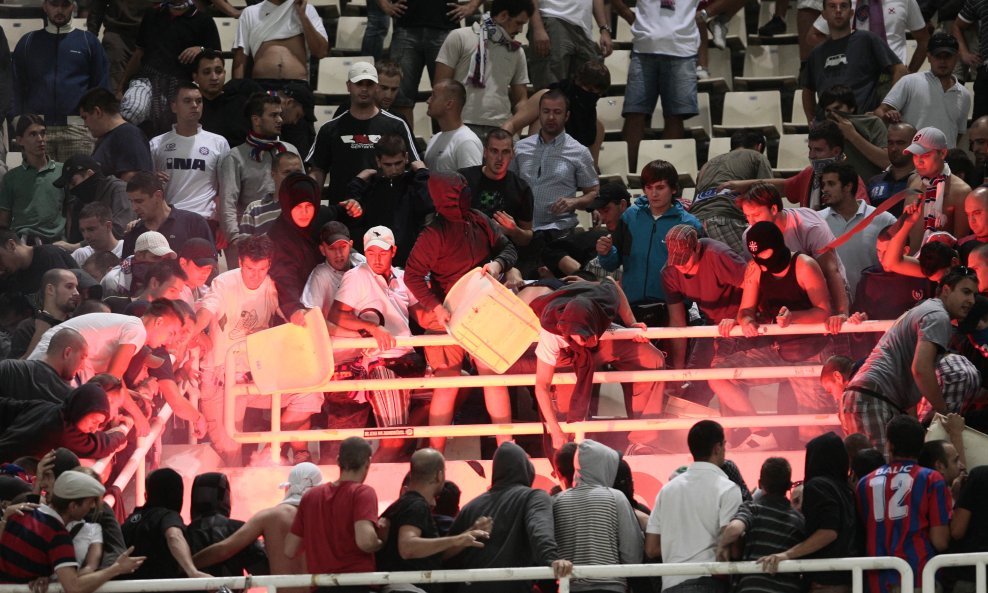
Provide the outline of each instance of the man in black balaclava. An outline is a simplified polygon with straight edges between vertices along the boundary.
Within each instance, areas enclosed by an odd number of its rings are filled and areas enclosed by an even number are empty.
[[[830,296],[822,270],[816,260],[805,254],[790,251],[778,226],[772,222],[761,221],[748,228],[746,246],[753,259],[746,271],[738,320],[749,347],[726,355],[719,351],[712,364],[713,368],[790,366],[794,364],[821,364],[830,354],[829,339],[824,336],[759,337],[759,324],[776,323],[782,328],[792,324],[824,323],[830,314]],[[821,390],[817,379],[788,379],[795,394],[795,402],[780,398],[779,413],[834,413],[835,401]],[[753,416],[757,413],[748,398],[744,380],[712,380],[708,383],[718,397],[725,415]],[[744,446],[750,449],[772,448],[774,440],[769,432],[757,429],[735,429],[731,441],[732,446]],[[721,334],[727,338],[734,323],[720,323]],[[801,436],[812,438],[815,427],[800,427]],[[786,441],[796,436],[785,434]],[[783,436],[783,431],[776,431],[776,436]]]
[[[193,578],[207,578],[211,575],[199,571],[195,568],[185,534],[186,528],[180,515],[183,504],[184,485],[181,475],[169,468],[159,468],[146,477],[146,504],[134,510],[122,526],[123,533],[126,544],[134,547],[133,555],[151,557],[154,561],[143,564],[131,577],[136,580],[188,577]]]
[[[93,202],[101,202],[112,211],[113,231],[114,237],[121,238],[125,235],[127,225],[135,219],[125,182],[111,175],[103,175],[101,165],[89,155],[76,155],[71,157],[64,163],[61,177],[52,183],[57,188],[65,188],[66,198],[63,205],[63,214],[66,218],[66,245],[58,244],[71,252],[78,248],[83,240],[79,225],[79,217],[83,206]]]

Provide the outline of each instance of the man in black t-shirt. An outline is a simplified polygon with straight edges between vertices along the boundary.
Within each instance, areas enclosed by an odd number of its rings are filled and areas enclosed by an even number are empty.
[[[226,73],[222,54],[217,50],[207,48],[195,58],[192,79],[199,87],[203,98],[201,125],[204,130],[223,136],[231,148],[243,144],[250,126],[249,118],[244,114],[248,98],[257,92],[263,92],[263,88],[253,79],[236,79],[226,82]]]
[[[50,245],[28,246],[20,243],[16,233],[9,229],[0,229],[0,293],[13,292],[32,297],[40,290],[42,278],[48,270],[57,268],[68,269],[75,269],[79,266],[68,253],[57,247]]]
[[[389,521],[389,532],[384,545],[376,554],[377,571],[415,571],[436,570],[442,567],[443,556],[452,556],[469,547],[481,548],[488,539],[492,525],[490,517],[479,517],[470,529],[456,536],[440,537],[432,512],[436,497],[443,489],[445,481],[445,461],[442,454],[435,449],[425,448],[415,452],[411,458],[407,489],[401,497],[386,509],[381,517]],[[425,539],[431,540],[431,555],[422,554],[422,547],[414,545]],[[418,586],[430,593],[435,588],[424,585]],[[403,556],[399,551],[400,547],[409,549]]]
[[[466,180],[472,195],[472,207],[482,212],[498,223],[502,231],[515,245],[522,246],[528,245],[533,235],[532,227],[534,198],[529,184],[507,168],[514,157],[514,148],[513,137],[506,131],[494,128],[484,139],[483,165],[464,168],[459,171]]]
[[[144,563],[130,578],[139,580],[186,577],[193,578],[208,578],[212,575],[198,571],[193,564],[190,550],[185,537],[185,525],[180,514],[183,503],[183,481],[181,475],[169,468],[160,468],[149,474],[146,480],[146,504],[136,509],[121,526],[126,545],[134,547],[134,554],[154,558],[153,562]]]
[[[127,182],[137,171],[154,169],[148,141],[143,132],[134,125],[126,121],[120,113],[120,103],[112,93],[98,86],[87,92],[80,101],[79,113],[96,142],[92,156],[101,166],[104,175],[112,175]]]
[[[357,62],[349,69],[347,86],[350,97],[351,107],[349,111],[323,125],[305,161],[310,175],[320,186],[324,185],[327,173],[330,179],[329,190],[329,203],[337,203],[344,200],[348,183],[363,170],[376,168],[374,145],[385,134],[396,134],[404,138],[408,147],[410,161],[420,161],[411,132],[404,120],[378,108],[375,103],[375,92],[378,81],[377,72],[372,64],[365,62]]]

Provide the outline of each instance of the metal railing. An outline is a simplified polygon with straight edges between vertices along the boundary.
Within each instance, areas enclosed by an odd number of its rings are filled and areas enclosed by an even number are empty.
[[[471,436],[542,434],[545,428],[538,422],[501,424],[340,429],[281,430],[281,394],[292,390],[261,394],[252,383],[238,382],[235,359],[245,353],[246,341],[233,343],[227,352],[225,369],[224,426],[231,439],[241,443],[271,443],[271,456],[279,455],[280,443],[304,440],[311,441],[342,440],[351,436],[373,439],[380,438],[460,437]],[[594,383],[609,383],[755,379],[818,378],[823,368],[819,365],[776,367],[652,370],[595,372]],[[432,389],[446,387],[533,386],[535,374],[486,375],[468,376],[341,380],[314,387],[310,391],[337,392],[383,389]],[[634,419],[600,420],[561,424],[562,431],[581,439],[589,432],[689,429],[695,419]],[[245,432],[236,428],[236,398],[252,395],[271,395],[271,431]],[[839,424],[836,414],[810,415],[725,417],[720,421],[725,428],[759,426],[831,426]],[[646,330],[622,329],[605,332],[601,340],[628,339],[644,334],[651,339],[686,338],[719,338],[718,326],[689,326],[681,328],[650,328]],[[827,334],[823,323],[794,325],[783,328],[776,325],[764,325],[759,328],[759,336],[782,336]],[[455,340],[448,334],[396,337],[396,347],[455,345]],[[893,319],[852,324],[844,323],[841,334],[884,332],[894,323]],[[332,338],[333,351],[378,347],[373,338]],[[554,373],[553,385],[575,384],[575,373]],[[744,338],[741,327],[734,327],[730,337]]]
[[[280,575],[249,577],[223,577],[196,579],[167,579],[140,581],[116,581],[105,584],[97,591],[101,593],[161,593],[165,592],[215,590],[222,586],[232,589],[246,589],[252,587],[265,587],[271,593],[286,587],[325,587],[375,585],[380,586],[423,583],[430,583],[553,580],[552,569],[543,567],[508,568],[308,575]],[[571,576],[559,579],[559,593],[569,593],[572,579],[618,578],[667,576],[684,576],[697,577],[719,575],[764,574],[762,567],[755,562],[711,563],[654,564],[575,566]],[[848,571],[852,573],[852,593],[864,593],[863,573],[868,570],[894,570],[899,573],[901,584],[900,593],[913,593],[915,589],[913,571],[904,559],[891,557],[793,560],[778,563],[778,573],[802,573]],[[32,593],[27,585],[0,585],[0,593]],[[53,584],[48,588],[49,593],[63,593],[59,585]],[[923,593],[935,593],[924,586]]]
[[[924,568],[922,576],[922,592],[935,593],[935,577],[938,570],[949,567],[971,566],[975,567],[975,588],[976,593],[988,593],[988,586],[986,586],[986,564],[988,564],[988,552],[980,553],[946,554],[938,555],[929,560]]]

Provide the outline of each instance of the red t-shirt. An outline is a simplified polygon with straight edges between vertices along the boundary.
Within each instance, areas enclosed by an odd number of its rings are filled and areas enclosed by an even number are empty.
[[[290,532],[302,538],[308,572],[315,574],[369,572],[375,571],[375,554],[362,552],[356,545],[354,523],[361,520],[367,520],[376,523],[378,516],[378,500],[375,492],[370,486],[352,481],[344,481],[337,484],[325,484],[309,489],[302,497]]]
[[[45,505],[31,512],[11,517],[0,540],[0,583],[25,583],[39,577],[49,577],[57,569],[64,566],[78,566],[76,559],[71,536],[66,530],[56,512]]]

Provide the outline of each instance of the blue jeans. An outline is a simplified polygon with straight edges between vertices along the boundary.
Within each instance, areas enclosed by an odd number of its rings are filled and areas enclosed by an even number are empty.
[[[439,51],[449,31],[425,27],[396,27],[393,35],[389,55],[401,66],[402,76],[398,95],[394,102],[394,106],[409,107],[414,106],[423,69],[427,69],[431,81],[434,81],[435,67]]]
[[[701,578],[692,579],[669,588],[664,591],[664,593],[725,593],[728,589],[728,585],[727,581],[716,579],[712,577],[699,577]]]
[[[391,18],[387,14],[383,12],[376,0],[368,0],[367,5],[367,26],[362,40],[361,51],[361,55],[374,57],[375,61],[380,60],[383,50],[384,41],[386,37],[391,22]]]

